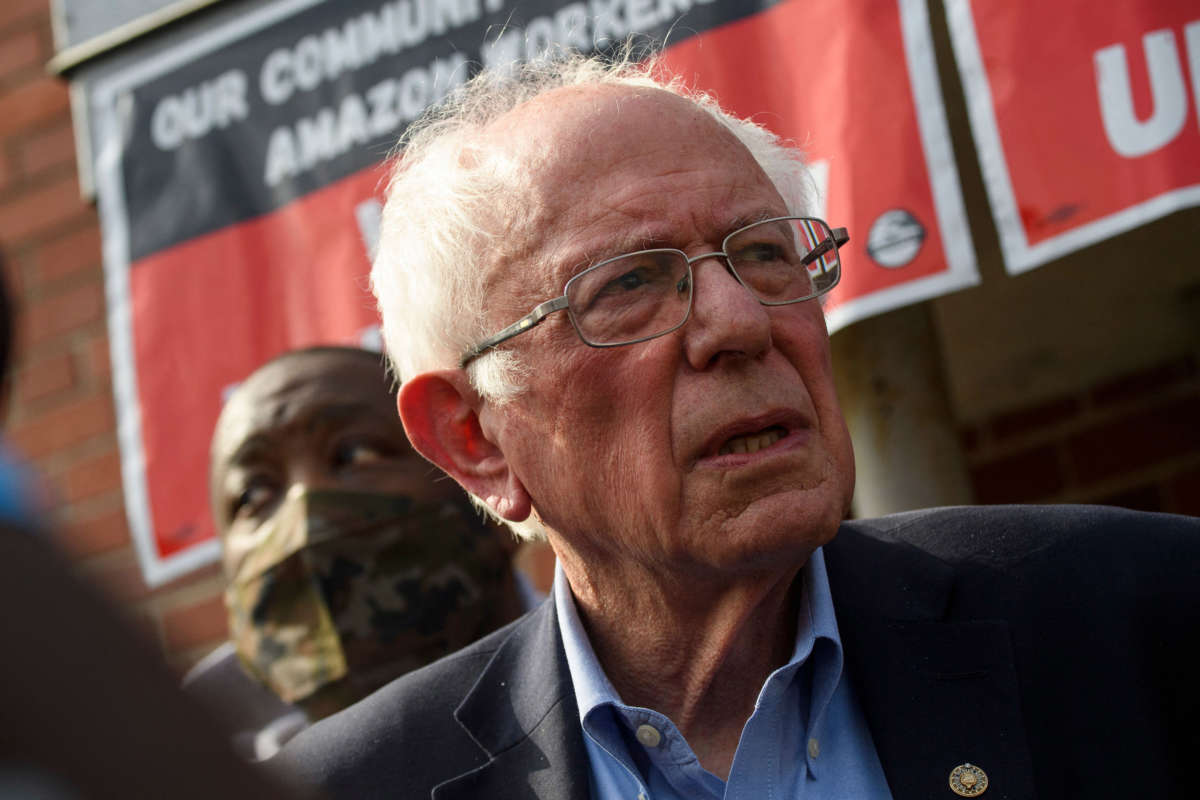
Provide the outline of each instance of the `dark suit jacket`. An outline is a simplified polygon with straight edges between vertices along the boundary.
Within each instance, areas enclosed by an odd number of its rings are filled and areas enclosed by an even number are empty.
[[[1200,787],[1190,775],[1200,739],[1200,697],[1195,658],[1200,627],[1200,520],[1089,506],[941,508],[846,523],[824,551],[850,678],[866,715],[887,780],[896,800],[949,798],[948,773],[964,761],[983,767],[990,779],[986,798],[1182,797],[1200,795]],[[283,766],[323,785],[336,798],[588,798],[589,767],[553,603],[549,601],[520,620],[465,649],[393,683],[357,705],[301,734],[282,754]]]

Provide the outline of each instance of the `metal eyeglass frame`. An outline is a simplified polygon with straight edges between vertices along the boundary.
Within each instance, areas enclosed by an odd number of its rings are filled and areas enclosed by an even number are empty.
[[[500,344],[537,326],[549,315],[569,308],[567,292],[572,282],[584,275],[614,261],[645,253],[673,252],[682,256],[687,264],[689,285],[692,281],[691,264],[711,258],[723,258],[728,271],[745,287],[744,283],[733,267],[729,256],[725,249],[730,239],[749,228],[766,223],[788,220],[813,220],[830,229],[832,238],[827,239],[803,257],[802,264],[806,266],[827,253],[830,247],[839,248],[850,240],[846,227],[832,228],[825,221],[815,217],[784,216],[766,219],[738,228],[723,239],[721,250],[689,257],[682,251],[672,248],[658,248],[625,253],[602,261],[570,278],[564,286],[563,294],[539,304],[525,316],[469,349],[460,359],[459,368],[464,368],[472,361]],[[594,348],[616,347],[639,343],[663,336],[681,327],[690,317],[695,290],[690,293],[687,313],[679,323],[663,331],[645,337],[614,343],[594,343],[587,340],[572,319],[572,326],[583,343]],[[840,281],[840,264],[838,280],[818,292],[792,300],[773,303],[759,300],[761,304],[769,306],[788,305],[812,299],[828,292]]]

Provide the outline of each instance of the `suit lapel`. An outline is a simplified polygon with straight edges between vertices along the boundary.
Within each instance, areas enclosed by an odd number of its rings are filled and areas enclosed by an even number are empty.
[[[573,686],[570,680],[553,603],[548,600],[512,630],[454,714],[457,720],[489,758],[488,763],[434,787],[433,800],[466,800],[470,798],[564,798],[568,800],[588,800],[589,768],[583,744]]]
[[[987,772],[989,798],[1034,798],[1035,790],[1007,624],[998,609],[994,619],[957,620],[948,617],[955,580],[953,567],[906,544],[879,540],[846,526],[824,550],[848,669],[894,800],[953,799],[948,777],[955,766],[970,762]],[[433,790],[433,800],[544,798],[588,799],[589,767],[553,604],[548,601],[514,628],[455,712],[456,719],[489,758],[486,764],[442,783]]]
[[[1033,798],[1035,793],[1008,627],[999,610],[992,619],[955,620],[948,615],[956,574],[951,566],[906,544],[877,540],[845,526],[825,550],[847,669],[869,725],[879,757],[895,800],[955,798],[948,781],[954,767],[968,762],[982,768],[988,776],[987,798]]]

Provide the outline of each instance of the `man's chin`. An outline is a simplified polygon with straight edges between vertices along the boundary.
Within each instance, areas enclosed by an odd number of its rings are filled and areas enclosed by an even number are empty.
[[[811,491],[794,490],[759,498],[733,514],[723,517],[719,512],[708,516],[706,523],[701,521],[692,540],[701,559],[723,570],[740,570],[785,569],[802,565],[815,550],[832,540],[843,517],[843,501],[841,497],[814,497]]]

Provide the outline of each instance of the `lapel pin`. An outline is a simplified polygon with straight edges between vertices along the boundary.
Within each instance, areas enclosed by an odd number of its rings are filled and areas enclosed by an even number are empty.
[[[954,768],[951,772],[949,778],[949,786],[956,795],[963,797],[976,797],[983,794],[988,786],[988,778],[983,769],[970,763],[964,763]]]

